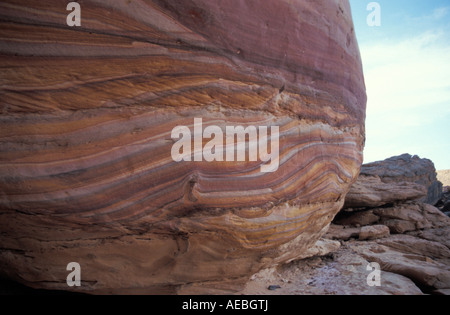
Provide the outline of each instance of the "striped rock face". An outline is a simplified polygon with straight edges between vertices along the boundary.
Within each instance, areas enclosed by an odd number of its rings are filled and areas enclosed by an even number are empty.
[[[93,293],[210,293],[235,291],[258,269],[296,259],[321,236],[343,204],[344,198],[359,172],[362,160],[366,98],[361,63],[348,0],[301,1],[297,0],[245,0],[152,0],[130,1],[80,0],[81,26],[68,27],[66,4],[58,1],[3,0],[0,4],[0,78],[0,274],[34,287]],[[69,262],[78,262],[81,268],[81,287],[69,288],[66,282]],[[236,139],[236,152],[244,140],[245,159],[227,158],[226,151],[235,148],[230,139]],[[246,127],[249,134],[241,138],[227,135],[227,127]],[[270,162],[264,160],[271,151],[274,168],[262,171]],[[181,130],[187,131],[181,148]],[[208,162],[207,152],[217,157]],[[182,157],[179,161],[172,155],[174,151]],[[279,130],[277,138],[269,132]]]

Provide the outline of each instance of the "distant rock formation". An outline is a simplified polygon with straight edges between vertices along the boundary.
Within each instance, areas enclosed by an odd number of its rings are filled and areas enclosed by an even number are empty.
[[[98,1],[81,1],[81,27],[66,26],[66,4],[56,0],[28,1],[5,0],[0,3],[2,30],[0,45],[1,73],[0,100],[0,262],[2,275],[37,288],[66,290],[67,263],[78,262],[82,270],[82,286],[72,290],[91,293],[178,293],[235,291],[254,273],[262,268],[300,257],[324,234],[336,213],[341,209],[346,194],[356,178],[362,162],[366,97],[361,63],[348,1],[264,0],[230,0],[220,1],[200,0]],[[176,126],[187,126],[192,132],[194,118],[202,118],[204,126],[280,126],[280,168],[274,173],[260,173],[261,161],[219,162],[175,162],[170,154],[174,141],[170,134]]]
[[[443,186],[450,186],[450,170],[438,170],[437,173],[437,177],[440,182],[443,183]]]
[[[383,271],[398,274],[406,277],[413,281],[424,293],[450,294],[450,241],[448,237],[450,233],[450,219],[438,209],[428,204],[417,202],[404,202],[392,207],[388,207],[368,209],[355,212],[345,212],[340,215],[330,229],[325,237],[335,240],[349,241],[348,246],[370,262],[375,262],[379,263]],[[408,293],[399,288],[394,294]],[[351,241],[356,238],[360,241]],[[373,241],[362,241],[368,239]]]
[[[436,170],[432,161],[407,154],[392,157],[382,161],[364,164],[361,169],[361,175],[358,180],[357,185],[350,191],[350,195],[346,202],[351,206],[355,199],[362,201],[362,198],[371,198],[370,195],[379,195],[375,199],[383,200],[387,203],[392,203],[397,197],[397,201],[415,199],[433,205],[437,203],[442,195],[442,184],[437,179]],[[418,185],[423,186],[426,190],[426,196],[422,194],[421,189]],[[353,195],[362,195],[358,197],[353,198]],[[378,176],[379,180],[374,178]]]
[[[424,180],[425,186],[414,182],[421,178],[433,178],[434,169],[430,161],[407,156],[393,158],[373,164],[363,166],[363,171],[347,196],[345,203],[356,207],[343,209],[334,220],[326,234],[298,260],[273,268],[264,269],[253,276],[241,293],[246,294],[269,294],[266,289],[268,284],[280,286],[274,294],[290,294],[417,295],[427,294],[450,295],[450,218],[446,217],[438,208],[417,200],[427,195],[429,180]],[[378,273],[381,286],[369,285],[368,280],[374,280],[372,272],[379,268]],[[440,202],[442,207],[447,201],[448,187],[445,187],[443,197]],[[390,181],[383,180],[390,173]]]
[[[326,237],[336,240],[349,241],[348,246],[368,261],[379,263],[383,271],[401,275],[410,279],[425,293],[450,294],[450,219],[437,208],[422,201],[434,203],[435,199],[442,195],[442,184],[436,181],[436,172],[431,161],[408,155],[403,155],[378,162],[363,165],[361,174],[349,193],[345,204],[356,208],[346,208],[337,216]],[[363,242],[355,242],[351,239],[366,240],[372,240]],[[393,294],[403,293],[401,288]]]
[[[345,201],[345,208],[357,208],[376,207],[402,201],[422,199],[427,197],[427,190],[425,186],[412,182],[383,182],[379,176],[374,176],[360,175],[348,194]]]
[[[441,198],[437,204],[436,205],[442,212],[448,216],[450,216],[450,186],[446,186],[443,190],[443,194]]]
[[[438,180],[443,183],[444,187],[443,189],[443,193],[441,198],[436,205],[438,208],[448,216],[450,216],[450,170],[440,170],[442,171],[438,171]]]

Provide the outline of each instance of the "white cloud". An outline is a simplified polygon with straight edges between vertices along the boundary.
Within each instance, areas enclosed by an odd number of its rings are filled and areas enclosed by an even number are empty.
[[[450,12],[450,7],[438,7],[440,8],[435,8],[431,14],[426,15],[422,15],[422,16],[410,18],[411,23],[412,22],[419,23],[434,23],[438,21],[442,21],[443,19],[447,17]]]
[[[385,158],[397,154],[405,153],[418,154],[415,150],[423,153],[428,152],[430,157],[438,148],[440,144],[420,143],[414,142],[414,138],[419,138],[423,135],[428,134],[438,124],[442,124],[442,118],[450,119],[450,46],[443,32],[439,33],[428,32],[399,42],[386,42],[369,45],[360,45],[363,61],[368,98],[367,119],[367,131],[366,162]],[[450,122],[441,127],[441,132],[450,134]],[[449,142],[446,137],[442,137],[440,148],[448,147]],[[434,12],[437,17],[447,14],[447,10]]]
[[[442,7],[434,10],[432,17],[437,20],[439,20],[445,17],[448,13],[449,12],[449,8],[447,7]]]
[[[375,46],[361,48],[364,61],[366,82],[371,104],[379,108],[410,108],[429,104],[450,101],[450,63],[448,62],[450,54],[450,47],[439,40],[444,37],[433,34],[426,34],[413,39],[395,44],[379,44]]]

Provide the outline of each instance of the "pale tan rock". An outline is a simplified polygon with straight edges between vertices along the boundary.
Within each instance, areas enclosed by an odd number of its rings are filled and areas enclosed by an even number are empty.
[[[417,201],[419,201],[434,205],[440,198],[442,194],[442,183],[438,181],[436,171],[434,164],[431,160],[408,154],[404,154],[399,156],[395,156],[384,160],[366,164],[361,167],[361,176],[379,176],[383,183],[399,184],[404,182],[415,183],[423,186],[426,190],[426,196]]]
[[[391,233],[400,234],[411,231],[434,228],[444,227],[450,225],[450,219],[435,207],[427,204],[414,202],[408,202],[385,208],[374,209],[373,213],[381,218],[379,222],[387,226],[391,229]]]
[[[409,278],[417,284],[426,288],[445,289],[450,288],[450,266],[437,261],[428,259],[424,256],[410,253],[406,254],[393,249],[389,247],[372,242],[355,242],[351,244],[351,248],[357,252],[370,262],[375,262],[380,264],[382,270],[402,275]]]
[[[446,246],[440,242],[436,241],[432,241],[410,235],[391,235],[387,238],[377,240],[378,244],[384,245],[400,252],[407,254],[412,254],[421,255],[425,257],[429,257],[433,259],[438,259],[443,262],[448,264],[450,267],[450,249]]]
[[[388,220],[382,220],[383,224],[387,226],[390,230],[392,234],[402,234],[406,232],[413,231],[417,229],[415,223],[410,221],[394,219],[390,219]]]
[[[370,240],[384,238],[390,235],[390,231],[388,227],[384,225],[376,225],[372,226],[366,226],[362,227],[360,232],[359,235],[359,240]]]
[[[361,228],[353,228],[341,226],[339,225],[331,224],[330,227],[324,237],[335,240],[341,240],[345,241],[350,239],[353,238],[358,238],[361,230]]]
[[[288,263],[295,260],[300,260],[313,257],[318,257],[325,256],[331,253],[338,251],[341,245],[340,242],[322,238],[322,239],[318,240],[314,246],[309,248],[303,253],[294,259],[288,261],[285,263]]]
[[[437,179],[443,184],[444,188],[443,192],[446,193],[446,192],[450,192],[450,170],[438,170],[437,173]]]
[[[367,278],[370,272],[367,268],[370,262],[364,258],[349,247],[347,241],[334,255],[334,260],[327,259],[317,260],[313,258],[294,262],[277,268],[265,269],[254,275],[246,285],[245,289],[238,293],[249,295],[354,295],[423,295],[422,291],[408,277],[382,270],[381,273],[381,287],[370,287],[367,283]],[[281,288],[275,291],[268,291],[267,287],[274,284],[278,284]]]
[[[433,293],[437,295],[444,295],[449,296],[450,294],[450,289],[437,289],[439,290],[434,290]]]
[[[423,239],[439,243],[445,246],[449,249],[450,249],[450,225],[447,225],[447,226],[436,228],[424,230],[409,232],[408,234],[416,236],[422,239]]]
[[[355,183],[351,188],[349,193],[347,194],[344,208],[359,208],[376,207],[401,201],[416,200],[426,197],[427,191],[424,186],[413,182],[390,182],[386,183],[381,180],[379,176],[370,176],[360,175]]]
[[[382,224],[388,226],[393,234],[401,234],[418,230],[443,227],[450,225],[450,219],[438,209],[431,205],[419,202],[403,202],[390,207],[376,208],[367,210],[351,211],[341,211],[334,222],[340,225],[356,226],[357,227],[375,224]]]
[[[347,212],[347,211],[339,213],[339,218],[338,218],[333,222],[339,225],[360,226],[373,225],[371,224],[377,223],[380,219],[380,217],[374,214],[372,210],[363,210],[365,211],[351,212]]]

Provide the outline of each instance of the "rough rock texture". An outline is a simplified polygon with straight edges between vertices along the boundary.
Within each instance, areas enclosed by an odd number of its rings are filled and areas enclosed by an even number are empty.
[[[382,225],[365,224],[361,227],[356,227],[332,224],[326,235],[309,252],[314,256],[301,260],[296,260],[280,266],[263,270],[254,275],[241,293],[246,294],[306,294],[383,295],[387,294],[392,295],[450,294],[450,221],[436,209],[430,211],[436,213],[436,220],[431,220],[432,224],[428,228],[411,231],[406,234],[399,234],[389,235],[389,228]],[[380,274],[381,286],[377,287],[372,287],[367,284],[367,279],[372,269],[368,267],[370,263],[378,263],[381,268]],[[333,246],[328,239],[341,240],[341,246]],[[279,285],[280,289],[273,291],[267,291],[268,285]],[[410,212],[417,212],[413,204]],[[432,206],[422,205],[427,208]],[[357,212],[351,215],[356,216]]]
[[[433,162],[427,159],[422,159],[417,156],[412,156],[408,154],[404,154],[404,155],[392,157],[382,161],[366,164],[361,167],[361,175],[372,176],[379,176],[382,182],[401,186],[405,182],[415,183],[424,186],[427,190],[427,197],[419,200],[433,205],[437,203],[442,194],[442,184],[437,179],[436,169],[435,168]]]
[[[450,170],[438,170],[437,173],[437,178],[443,185],[444,186],[450,186]]]
[[[358,174],[362,159],[366,99],[361,65],[348,0],[303,1],[297,0],[244,0],[211,1],[207,0],[80,1],[82,26],[73,28],[66,25],[66,4],[59,1],[6,0],[1,2],[0,77],[0,249],[0,273],[23,283],[39,288],[66,289],[67,263],[79,262],[82,269],[82,286],[75,290],[93,293],[173,293],[233,291],[261,268],[299,257],[320,237],[343,204],[345,195]],[[259,173],[261,162],[174,162],[170,154],[173,143],[171,132],[175,126],[187,126],[193,131],[194,118],[203,118],[203,126],[280,126],[280,168],[274,173]]]
[[[442,228],[447,226],[450,222],[440,210],[428,204],[416,202],[407,202],[401,203],[391,207],[377,208],[355,212],[343,212],[336,218],[335,223],[345,226],[359,227],[368,225],[379,224],[388,226],[392,234],[402,234],[406,232],[431,228]]]
[[[333,240],[342,240],[346,241],[351,239],[354,238],[358,238],[361,231],[361,227],[351,227],[340,225],[331,224],[326,234],[325,233],[325,238]]]
[[[329,254],[338,251],[341,246],[340,242],[331,240],[329,239],[319,239],[315,244],[315,245],[311,247],[307,250],[300,256],[295,259],[291,260],[293,261],[296,260],[300,260],[313,257],[319,256],[325,256]],[[287,261],[283,263],[289,263],[292,261]]]
[[[359,235],[359,239],[362,240],[371,240],[384,238],[390,235],[390,228],[384,225],[375,225],[373,226],[366,226],[362,227],[360,232]]]
[[[415,255],[408,252],[404,252],[393,250],[386,246],[372,243],[363,244],[359,243],[351,247],[369,261],[379,263],[383,271],[390,272],[405,276],[411,280],[417,285],[425,290],[432,291],[435,289],[450,289],[450,266],[430,258],[422,253],[419,255]]]
[[[378,175],[361,175],[347,197],[354,204],[365,205],[358,209],[344,209],[335,219],[321,241],[317,243],[317,249],[310,252],[316,256],[301,260],[297,260],[281,266],[260,271],[250,279],[243,293],[248,294],[270,294],[265,290],[267,284],[280,285],[280,289],[271,294],[372,294],[376,295],[387,294],[397,294],[416,295],[423,294],[450,295],[450,219],[434,206],[418,201],[408,201],[409,197],[405,198],[416,184],[412,181],[403,180],[384,182],[380,181]],[[367,279],[373,269],[372,263],[377,263],[380,267],[380,286],[368,286]],[[400,170],[395,165],[389,172],[398,172],[402,174],[422,173],[415,169],[415,163],[405,163]],[[340,247],[325,247],[329,250],[321,250],[328,239],[342,242]],[[385,189],[381,189],[390,186],[400,197],[396,197]],[[380,164],[389,165],[390,161]]]
[[[443,193],[441,198],[436,205],[442,212],[448,216],[450,216],[450,186],[445,186],[443,189]]]
[[[419,230],[430,228],[438,228],[447,226],[450,221],[435,207],[427,204],[415,203],[405,203],[389,208],[375,209],[374,213],[381,218],[381,222],[389,227],[392,233],[401,234],[408,231]],[[406,228],[401,228],[402,225]]]
[[[385,183],[377,176],[367,176],[361,175],[356,182],[351,188],[345,200],[345,208],[357,208],[376,207],[401,201],[421,199],[427,197],[427,190],[423,185],[412,182]]]
[[[334,222],[339,225],[332,225],[325,237],[336,240],[349,241],[349,247],[368,261],[379,263],[383,271],[402,275],[412,280],[424,293],[447,294],[450,287],[450,219],[443,214],[438,208],[425,203],[409,201],[402,202],[398,201],[395,205],[376,208],[368,208],[341,212]],[[383,237],[375,241],[357,242],[350,239],[366,240],[371,238],[371,231],[376,239],[377,230],[381,230],[380,225],[390,232],[390,236],[379,234]]]
[[[422,295],[423,293],[412,280],[403,275],[381,270],[381,287],[367,285],[367,280],[370,271],[366,271],[370,261],[365,258],[352,248],[355,245],[367,245],[367,241],[360,242],[352,241],[344,244],[331,255],[318,256],[273,268],[263,270],[255,274],[240,293],[250,295],[269,295],[348,295]],[[266,290],[268,285],[279,285],[280,289],[273,291]]]

